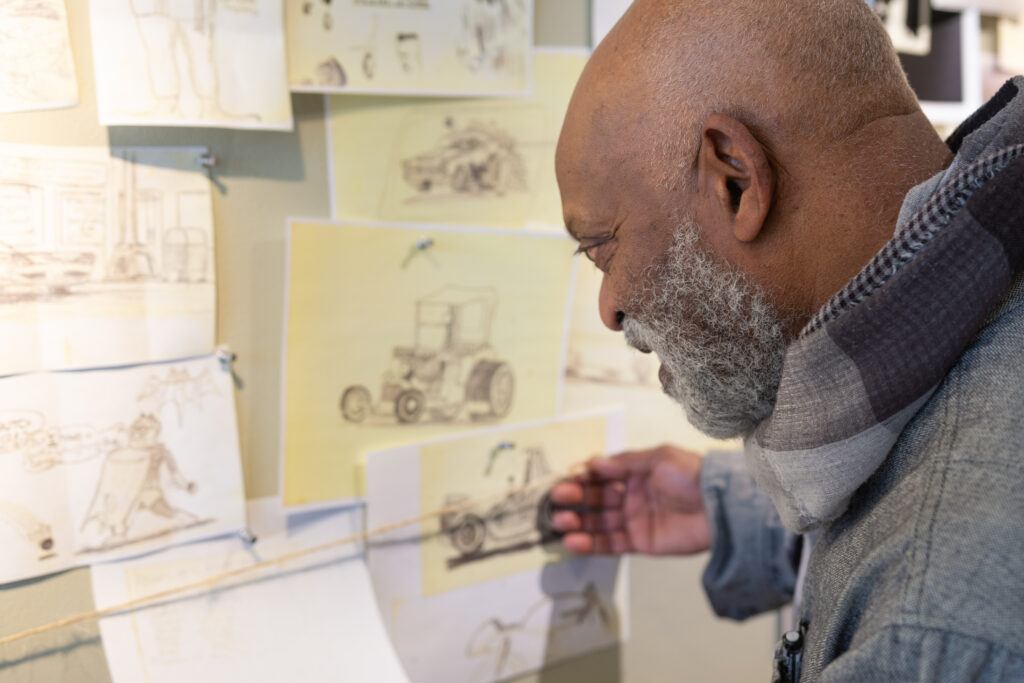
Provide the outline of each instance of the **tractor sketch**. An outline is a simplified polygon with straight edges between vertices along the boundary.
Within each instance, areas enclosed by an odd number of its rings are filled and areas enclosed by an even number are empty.
[[[475,559],[531,547],[538,543],[544,543],[558,537],[552,523],[553,507],[546,489],[532,484],[551,473],[544,451],[538,446],[531,446],[521,450],[496,448],[490,455],[483,476],[490,478],[505,477],[509,486],[508,493],[500,500],[459,509],[441,517],[442,532],[461,557],[449,561],[450,567]],[[469,495],[458,493],[448,495],[443,503],[446,507],[456,505],[470,499]]]
[[[394,347],[390,368],[384,373],[379,401],[375,403],[368,387],[354,384],[345,389],[340,398],[340,409],[344,419],[358,424],[371,415],[392,415],[401,423],[416,423],[426,415],[433,421],[451,421],[463,413],[474,419],[499,419],[508,415],[514,401],[515,379],[511,366],[499,357],[490,342],[492,325],[499,297],[493,289],[447,286],[415,302],[415,336],[413,346]]]
[[[502,195],[510,191],[527,191],[526,167],[515,138],[496,126],[473,121],[460,129],[450,117],[444,121],[448,131],[432,149],[402,161],[402,175],[405,182],[422,193],[441,188],[448,188],[456,194],[477,194],[488,192]]]

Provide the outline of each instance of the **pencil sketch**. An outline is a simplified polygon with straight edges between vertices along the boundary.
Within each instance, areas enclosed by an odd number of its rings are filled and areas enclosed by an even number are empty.
[[[462,37],[456,53],[469,71],[500,71],[507,68],[513,60],[529,15],[525,0],[468,0],[462,8]]]
[[[170,366],[164,375],[155,374],[147,377],[138,396],[138,403],[151,407],[154,413],[160,415],[166,406],[172,406],[175,410],[178,426],[183,426],[186,410],[190,407],[202,412],[204,400],[207,396],[221,396],[208,367],[197,371],[194,375],[187,367]]]
[[[34,550],[39,552],[38,560],[44,560],[55,556],[54,550],[54,540],[51,525],[45,523],[25,507],[13,502],[0,499],[0,522],[4,522],[15,529]]]
[[[501,419],[508,415],[514,402],[515,378],[511,365],[501,357],[491,343],[492,325],[498,302],[497,292],[492,288],[471,288],[451,285],[415,301],[415,334],[412,346],[400,346],[393,349],[391,367],[384,373],[379,401],[374,402],[370,390],[363,385],[351,385],[340,396],[340,409],[344,419],[359,424],[372,415],[386,417],[392,414],[399,423],[409,424],[421,421],[425,417],[436,422],[450,421],[465,413],[472,419]]]
[[[556,539],[558,535],[552,524],[553,509],[547,490],[536,485],[536,481],[552,473],[546,456],[541,446],[533,445],[522,449],[497,447],[490,452],[482,477],[492,479],[504,475],[508,488],[506,495],[496,502],[488,502],[459,509],[441,517],[442,536],[457,553],[445,562],[449,570],[474,562],[501,555],[522,551]],[[471,499],[471,493],[451,493],[444,498],[444,507],[461,504]]]
[[[533,603],[517,619],[507,621],[494,617],[480,624],[473,632],[465,649],[467,659],[480,659],[486,666],[482,674],[497,677],[527,668],[527,659],[516,652],[516,639],[536,639],[556,637],[563,632],[586,628],[596,628],[602,635],[615,636],[616,627],[616,611],[614,607],[606,603],[594,582],[588,582],[578,591],[567,591],[553,594]]]
[[[571,380],[596,382],[605,384],[641,386],[655,388],[659,387],[658,373],[659,365],[657,358],[649,354],[641,354],[625,347],[619,339],[608,340],[603,333],[590,340],[578,339],[575,331],[571,340],[566,365],[566,378]],[[578,337],[586,337],[581,332]]]
[[[466,125],[458,125],[454,116],[444,117],[444,131],[432,148],[401,160],[402,176],[405,182],[420,193],[446,191],[456,196],[490,194],[501,196],[510,192],[528,192],[526,165],[516,138],[496,124],[472,119]]]
[[[172,453],[160,440],[161,422],[151,414],[141,414],[130,426],[126,444],[110,452],[104,460],[91,502],[79,530],[99,539],[96,544],[79,549],[79,553],[105,551],[204,523],[195,515],[170,503],[165,492],[165,477],[169,484],[190,494],[195,494],[196,485],[182,474]],[[136,537],[129,533],[138,515],[145,510],[152,514],[170,521],[170,525],[155,531],[151,529],[144,537]]]
[[[419,33],[410,31],[404,31],[396,33],[395,40],[395,49],[399,64],[403,73],[410,75],[418,73],[422,68],[422,51]]]
[[[217,34],[218,10],[259,14],[260,8],[256,0],[195,0],[188,2],[154,2],[150,0],[130,0],[131,12],[144,49],[149,91],[153,102],[152,108],[146,111],[124,112],[134,116],[145,116],[159,119],[240,120],[260,121],[261,117],[257,112],[234,112],[222,101],[220,65],[218,58]]]
[[[875,0],[874,9],[881,19],[897,51],[905,54],[926,55],[931,51],[931,28],[930,5],[928,0]]]
[[[23,470],[29,473],[43,472],[60,465],[78,464],[95,458],[124,442],[126,430],[119,424],[100,430],[88,425],[71,424],[52,426],[47,426],[41,413],[31,410],[10,410],[0,412],[0,456],[9,455],[20,457]]]
[[[0,111],[21,111],[74,105],[78,98],[77,86],[69,38],[67,19],[63,0],[0,0]]]

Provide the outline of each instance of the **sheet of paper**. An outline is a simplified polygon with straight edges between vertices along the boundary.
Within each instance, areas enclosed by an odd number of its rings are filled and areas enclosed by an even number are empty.
[[[100,124],[107,125],[148,125],[224,127],[228,128],[292,130],[291,100],[288,90],[282,0],[89,0]]]
[[[198,359],[106,370],[29,374],[0,378],[0,548],[0,584],[77,566],[134,555],[171,545],[234,531],[244,526],[244,497],[231,375],[214,355]]]
[[[535,80],[531,97],[497,100],[432,100],[373,97],[331,97],[329,110],[334,216],[356,220],[386,220],[522,228],[528,223],[546,224],[561,232],[563,223],[560,198],[554,172],[554,151],[569,100],[586,60],[585,50],[539,50],[534,56]]]
[[[931,50],[932,36],[929,0],[875,0],[874,9],[881,19],[897,51],[904,54],[917,55],[927,55]]]
[[[289,83],[295,91],[410,94],[477,95],[523,92],[529,87],[529,60],[533,21],[533,0],[354,0],[336,3],[329,0],[286,0],[288,44]]]
[[[624,415],[619,411],[501,427],[415,446],[407,446],[370,454],[367,461],[367,500],[369,529],[439,509],[443,503],[481,499],[478,503],[422,525],[420,529],[399,529],[369,546],[368,557],[375,593],[394,645],[412,681],[458,680],[480,682],[507,679],[577,655],[612,645],[628,636],[628,607],[625,594],[625,561],[607,557],[568,559],[544,530],[550,513],[545,500],[550,477],[566,471],[570,463],[622,448]]]
[[[182,357],[212,352],[214,347],[215,301],[213,235],[210,182],[196,165],[201,148],[128,148],[112,149],[34,146],[0,144],[0,328],[5,329],[0,375],[36,370],[102,366]]]
[[[197,591],[100,621],[100,629],[113,683],[158,683],[246,681],[252,683],[291,681],[364,681],[403,683],[406,679],[381,622],[361,549],[352,543],[224,582],[212,590]],[[99,609],[293,552],[343,539],[361,530],[361,509],[357,508],[285,516],[278,498],[252,501],[248,504],[249,527],[258,539],[252,546],[237,537],[192,544],[148,557],[97,566],[91,570],[95,602]]]
[[[573,245],[566,237],[526,232],[477,229],[391,227],[293,221],[291,226],[284,361],[284,400],[283,495],[286,506],[336,501],[362,495],[357,469],[365,452],[489,424],[553,416],[557,413],[568,310],[568,294],[574,268]]]
[[[700,433],[688,422],[681,406],[664,394],[658,376],[660,362],[655,354],[643,354],[627,345],[622,334],[608,330],[601,321],[598,312],[598,299],[602,276],[601,272],[589,262],[583,261],[578,271],[574,293],[567,359],[563,409],[568,412],[590,410],[609,405],[624,405],[626,410],[626,446],[631,449],[650,448],[663,443],[673,443],[700,452],[715,449],[735,449],[740,447],[738,442],[716,440]]]
[[[1024,11],[1015,18],[1000,18],[997,23],[997,59],[999,67],[1004,71],[1013,74],[1019,74],[1024,73]]]
[[[2,0],[0,4],[0,112],[14,112],[75,106],[78,101],[78,92],[64,0]]]

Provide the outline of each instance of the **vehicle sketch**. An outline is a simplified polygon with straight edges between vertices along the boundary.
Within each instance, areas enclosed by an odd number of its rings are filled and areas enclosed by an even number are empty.
[[[501,419],[509,414],[514,401],[515,379],[512,368],[491,344],[492,325],[499,297],[493,288],[447,286],[415,302],[415,335],[412,345],[393,348],[391,367],[384,373],[379,401],[375,403],[369,389],[361,385],[351,385],[340,396],[340,408],[343,418],[354,423],[362,422],[371,415],[394,416],[399,423],[415,423],[427,416],[434,421],[450,421],[464,414],[473,419]]]
[[[198,371],[193,375],[188,368],[171,366],[163,376],[157,374],[151,375],[146,379],[137,399],[140,404],[151,406],[155,414],[160,415],[166,406],[174,406],[179,427],[183,425],[186,410],[191,407],[202,412],[204,399],[208,396],[220,396],[219,391],[208,368]]]
[[[528,13],[524,0],[468,0],[462,8],[462,37],[456,53],[469,71],[474,72],[486,70],[499,71],[508,68],[510,63],[514,61],[510,52],[516,50],[519,44],[517,37],[524,31]]]
[[[182,528],[203,523],[199,518],[187,511],[176,507],[168,501],[164,488],[165,482],[190,494],[195,492],[197,484],[186,479],[180,470],[173,455],[159,439],[162,426],[157,418],[149,414],[141,414],[130,426],[126,444],[116,448],[106,455],[88,510],[80,527],[81,531],[99,539],[97,544],[78,550],[79,553],[107,550]],[[134,537],[131,531],[137,516],[143,510],[170,521],[171,528],[140,538]]]
[[[508,491],[504,497],[494,502],[486,502],[443,515],[441,519],[442,538],[446,539],[458,554],[447,561],[448,568],[453,569],[468,562],[477,561],[503,553],[520,551],[556,539],[558,535],[552,524],[553,505],[545,488],[530,485],[552,473],[545,454],[540,446],[530,446],[521,450],[496,448],[489,455],[483,476],[491,479],[505,475]],[[457,505],[471,499],[471,494],[459,492],[446,495],[444,507]]]
[[[481,623],[473,632],[466,646],[465,653],[468,659],[478,659],[484,662],[486,667],[481,673],[488,676],[498,676],[519,671],[524,668],[525,662],[515,651],[518,638],[528,639],[557,638],[561,633],[589,627],[596,628],[601,635],[614,635],[616,628],[616,609],[606,603],[594,582],[587,582],[581,590],[561,592],[545,597],[529,606],[519,618],[509,621],[493,618]],[[550,607],[550,617],[547,611],[544,607]]]
[[[653,354],[644,354],[630,348],[613,336],[603,331],[592,335],[574,329],[570,342],[565,371],[567,379],[623,385],[633,385],[660,388],[658,377],[659,363],[657,356]]]
[[[39,560],[44,560],[54,556],[54,540],[51,525],[45,523],[40,520],[28,509],[11,501],[0,500],[0,522],[5,522],[12,527],[24,538],[27,543],[40,552]]]
[[[260,114],[253,112],[232,112],[223,104],[221,96],[221,78],[217,47],[217,24],[219,11],[259,14],[260,8],[256,0],[195,0],[188,2],[154,2],[150,0],[130,0],[130,8],[144,48],[149,89],[154,105],[150,111],[129,113],[163,119],[185,118],[208,120],[228,120],[232,119],[260,121]]]
[[[463,126],[457,125],[454,118],[449,116],[445,120],[446,132],[433,148],[401,161],[403,180],[421,194],[444,189],[461,195],[489,193],[501,195],[511,192],[524,192],[528,191],[526,165],[515,138],[496,125],[474,120]]]
[[[78,96],[64,4],[64,0],[0,0],[0,111],[20,111],[74,105]]]

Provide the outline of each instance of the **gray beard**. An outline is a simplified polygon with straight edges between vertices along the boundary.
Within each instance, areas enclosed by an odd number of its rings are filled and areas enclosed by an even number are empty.
[[[665,263],[650,267],[637,279],[644,284],[628,301],[625,310],[630,312],[621,323],[628,344],[657,353],[663,366],[661,376],[665,392],[682,405],[692,425],[713,438],[745,437],[773,411],[785,353],[784,320],[772,307],[765,291],[736,270],[719,265],[698,245],[700,229],[692,219],[683,219],[677,228]]]

